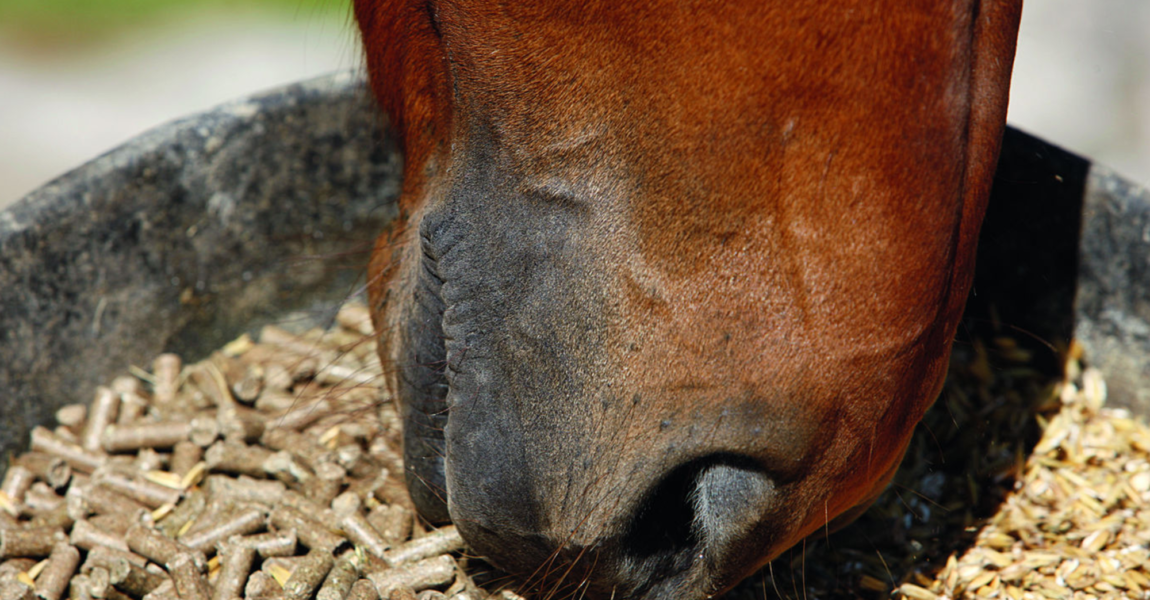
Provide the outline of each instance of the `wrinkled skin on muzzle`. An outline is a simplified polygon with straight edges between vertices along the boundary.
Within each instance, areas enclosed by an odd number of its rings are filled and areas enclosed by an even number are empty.
[[[589,598],[705,598],[727,589],[806,535],[853,517],[881,492],[897,466],[915,424],[940,390],[952,338],[971,282],[975,244],[1001,137],[1018,6],[962,2],[796,3],[599,5],[357,2],[372,87],[402,137],[406,159],[401,224],[380,238],[370,267],[371,295],[391,392],[402,410],[407,478],[420,513],[433,521],[454,521],[473,550],[543,591],[573,589]]]

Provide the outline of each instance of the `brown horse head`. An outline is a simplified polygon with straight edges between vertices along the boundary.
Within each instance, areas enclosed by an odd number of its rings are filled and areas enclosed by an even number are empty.
[[[470,0],[356,0],[371,83],[403,141],[406,160],[401,225],[381,238],[370,266],[383,359],[396,367],[388,382],[405,418],[405,457],[413,498],[426,518],[454,521],[474,551],[541,586],[582,586],[587,598],[703,598],[721,592],[829,521],[848,520],[880,493],[897,466],[916,422],[940,391],[953,335],[970,285],[975,245],[1001,138],[1019,7],[1014,1],[742,2],[481,2]]]

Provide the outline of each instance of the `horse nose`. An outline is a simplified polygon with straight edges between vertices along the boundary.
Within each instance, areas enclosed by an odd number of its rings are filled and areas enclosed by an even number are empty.
[[[747,559],[759,556],[762,542],[761,521],[775,503],[776,482],[752,461],[737,456],[715,455],[678,464],[644,487],[641,479],[622,483],[632,488],[613,497],[596,494],[595,510],[584,503],[553,511],[544,519],[542,505],[532,510],[523,504],[523,496],[488,498],[489,502],[511,506],[485,507],[480,516],[503,515],[498,521],[465,518],[455,520],[472,546],[497,564],[530,579],[539,589],[552,592],[566,585],[585,588],[578,593],[590,598],[682,599],[683,589],[721,589],[743,576]],[[537,502],[563,504],[571,499],[550,498],[534,489]],[[618,486],[619,479],[601,478],[605,485]]]

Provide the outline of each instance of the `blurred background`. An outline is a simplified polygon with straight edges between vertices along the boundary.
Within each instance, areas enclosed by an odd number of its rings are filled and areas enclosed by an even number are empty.
[[[0,0],[0,209],[36,187],[153,126],[250,93],[335,70],[361,68],[358,38],[350,19],[350,0]],[[1150,0],[1034,0],[1025,5],[1009,115],[1010,123],[1066,148],[1091,157],[1144,184],[1150,184]]]

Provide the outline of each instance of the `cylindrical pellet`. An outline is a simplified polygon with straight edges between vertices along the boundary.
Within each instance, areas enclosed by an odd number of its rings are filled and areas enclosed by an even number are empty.
[[[27,527],[41,527],[67,529],[73,526],[74,520],[70,515],[65,504],[62,503],[52,509],[35,513],[27,523]]]
[[[71,477],[72,469],[62,458],[41,452],[29,452],[14,460],[14,464],[22,466],[33,472],[35,476],[53,488],[58,490],[67,485]]]
[[[358,443],[341,445],[336,451],[336,461],[346,469],[351,477],[361,479],[372,477],[380,471],[381,466],[365,453]]]
[[[185,474],[201,460],[203,453],[202,447],[190,441],[183,440],[174,444],[169,463],[169,471],[182,476]]]
[[[235,401],[224,377],[218,366],[209,359],[193,365],[187,369],[187,381],[206,396],[212,404],[221,409],[227,409],[234,405]]]
[[[180,373],[182,369],[182,360],[177,354],[165,353],[156,357],[153,362],[154,388],[154,400],[157,405],[169,405],[175,400]]]
[[[315,476],[303,484],[301,492],[316,502],[326,506],[337,496],[346,478],[346,472],[342,467],[330,462],[324,462],[314,466]]]
[[[82,568],[82,574],[73,579],[81,579],[86,585],[90,594],[94,598],[105,598],[112,587],[111,581],[112,577],[107,567],[103,565],[89,565],[85,564]]]
[[[385,553],[383,557],[386,562],[393,567],[403,564],[463,549],[463,539],[454,526],[448,526],[432,532],[423,537],[412,540]]]
[[[141,419],[147,409],[147,402],[140,397],[134,394],[121,394],[121,401],[115,425],[124,425],[134,423]]]
[[[109,575],[109,581],[113,586],[135,598],[143,597],[161,585],[167,578],[162,575],[148,571],[144,566],[136,563],[131,554],[103,547],[97,547],[88,552],[88,556],[80,570],[85,573],[97,568],[105,569]]]
[[[242,443],[257,443],[266,429],[266,423],[260,414],[249,409],[239,410],[233,415],[225,419],[221,419],[221,430],[224,440]]]
[[[87,420],[88,404],[68,404],[58,409],[55,414],[56,421],[59,425],[76,430]]]
[[[362,304],[354,304],[348,303],[341,307],[336,316],[336,320],[339,325],[344,328],[358,333],[364,336],[372,336],[375,332],[370,310],[368,307]]]
[[[141,600],[181,600],[178,595],[173,582],[170,578],[165,578],[163,582],[156,588],[142,598]]]
[[[81,575],[74,575],[69,582],[68,595],[68,600],[91,600],[94,598],[91,594],[91,581],[87,575],[79,574]]]
[[[204,459],[213,472],[218,472],[248,475],[256,477],[263,477],[266,473],[263,465],[274,454],[265,448],[257,446],[249,446],[236,442],[228,441],[215,443],[205,451]]]
[[[234,535],[241,535],[258,532],[265,528],[267,513],[262,509],[255,507],[249,507],[235,511],[206,529],[197,532],[193,535],[187,535],[180,538],[180,542],[191,548],[206,553],[212,551],[217,543],[225,540]]]
[[[178,502],[181,495],[180,491],[149,481],[140,477],[136,477],[111,469],[102,469],[93,474],[93,482],[97,485],[105,485],[152,509],[168,504],[174,504]]]
[[[190,553],[181,553],[173,557],[167,568],[175,586],[177,593],[181,600],[210,600],[210,587],[206,578],[202,572],[202,565],[197,563],[198,558]]]
[[[269,575],[261,571],[256,571],[250,575],[244,589],[244,596],[246,600],[278,600],[282,599],[284,594],[282,586],[273,578]]]
[[[278,481],[254,479],[242,475],[239,479],[220,475],[211,475],[206,479],[205,488],[213,498],[226,498],[234,501],[249,502],[271,505],[278,503],[282,498],[286,489],[283,483]]]
[[[75,521],[85,518],[92,513],[92,509],[87,499],[89,483],[80,484],[73,482],[69,487],[65,495],[65,502],[69,513]]]
[[[416,600],[447,600],[448,596],[436,590],[425,590],[416,595]]]
[[[36,482],[24,493],[23,502],[28,510],[34,513],[54,510],[58,507],[66,504],[65,498],[57,493],[54,488],[42,482]]]
[[[288,451],[304,460],[313,470],[321,463],[334,462],[336,454],[325,448],[312,436],[303,434],[293,430],[275,427],[265,430],[260,440],[263,445],[276,451]]]
[[[24,502],[24,496],[27,491],[35,480],[35,474],[28,469],[18,464],[14,464],[9,466],[2,483],[0,483],[0,492],[4,492],[15,503],[20,504]]]
[[[216,580],[213,600],[232,600],[240,597],[243,593],[245,584],[251,571],[256,552],[252,547],[234,543],[219,544],[219,551],[221,568]]]
[[[230,543],[235,543],[250,547],[258,553],[262,558],[291,556],[295,554],[297,543],[297,538],[294,528],[275,532],[270,532],[251,536],[233,537]]]
[[[78,445],[61,440],[57,435],[45,428],[37,426],[31,433],[31,446],[33,450],[45,453],[62,459],[75,470],[85,473],[91,473],[107,461],[107,457],[102,454],[94,454],[87,451]]]
[[[89,511],[99,514],[122,514],[135,515],[141,512],[148,512],[148,507],[142,503],[122,493],[104,482],[97,481],[78,489],[78,493]],[[70,496],[73,490],[68,490]]]
[[[332,512],[339,518],[360,510],[362,502],[358,496],[351,492],[345,492],[340,494],[332,500],[331,505]]]
[[[414,518],[412,510],[400,505],[380,505],[373,509],[367,516],[367,520],[389,545],[394,545],[407,540],[411,536]]]
[[[113,582],[117,588],[134,598],[142,598],[170,580],[167,576],[152,572],[147,569],[129,563],[127,575],[121,580]]]
[[[286,484],[295,486],[310,480],[314,475],[309,467],[298,459],[291,453],[287,451],[281,451],[273,454],[264,462],[263,469],[266,473],[282,481]]]
[[[70,540],[73,545],[86,550],[99,546],[107,546],[125,551],[129,549],[124,537],[98,528],[85,520],[77,520],[73,525],[70,535]]]
[[[335,410],[332,404],[325,397],[320,399],[297,403],[291,408],[268,419],[267,424],[269,431],[273,428],[287,430],[301,430],[316,422],[321,418],[332,414]]]
[[[306,557],[306,555],[302,556],[278,557],[269,558],[262,561],[261,570],[276,578],[276,580],[285,583],[287,579],[291,574]]]
[[[33,594],[32,589],[22,582],[15,579],[9,580],[0,580],[0,597],[7,599],[18,600],[36,600]]]
[[[235,508],[234,503],[225,498],[213,498],[209,499],[203,511],[198,514],[195,519],[180,529],[177,533],[177,538],[193,535],[211,528],[216,523],[223,518]]]
[[[79,563],[79,552],[75,547],[63,542],[58,542],[53,548],[47,564],[36,579],[36,593],[42,600],[59,600],[67,588],[69,580],[75,572]]]
[[[450,581],[454,575],[455,564],[453,559],[447,555],[433,557],[399,568],[390,568],[377,571],[368,574],[368,578],[374,583],[381,597],[390,594],[391,590],[402,587],[408,587],[418,591],[425,589],[442,585]]]
[[[314,502],[297,491],[288,489],[284,494],[280,501],[280,505],[289,506],[319,521],[332,524],[332,528],[334,528],[334,513],[327,507]]]
[[[164,455],[151,448],[144,448],[139,450],[133,467],[140,472],[156,471],[161,470],[166,459]]]
[[[414,512],[414,506],[404,484],[393,477],[388,477],[380,482],[380,485],[373,490],[373,496],[385,504],[398,505],[403,506]]]
[[[304,560],[297,567],[284,585],[285,600],[307,600],[311,598],[317,588],[321,585],[328,573],[332,569],[334,560],[330,551],[322,548],[312,548]]]
[[[361,578],[353,584],[345,600],[379,600],[379,595],[374,585],[369,579]]]
[[[120,376],[112,380],[111,388],[120,395],[120,404],[116,422],[120,424],[130,423],[140,418],[146,409],[148,403],[143,388],[138,379],[128,376]]]
[[[134,451],[143,448],[155,448],[159,449],[170,448],[180,441],[188,440],[192,429],[191,421],[181,421],[173,420],[168,421],[110,425],[104,430],[102,438],[102,447],[108,452],[117,452]]]
[[[388,441],[387,436],[379,436],[369,442],[368,452],[371,457],[392,473],[400,474],[404,472],[404,466],[402,454],[392,447],[392,443]],[[395,417],[398,422],[398,414]]]
[[[112,390],[122,395],[127,394],[135,394],[139,396],[144,397],[146,393],[143,385],[138,378],[128,375],[121,375],[113,378],[110,386]]]
[[[141,514],[117,513],[102,514],[90,516],[87,521],[94,526],[100,529],[119,536],[124,536],[131,527],[135,524],[141,522]]]
[[[255,402],[255,408],[263,413],[274,413],[286,411],[293,407],[298,401],[296,395],[287,392],[285,387],[278,386],[286,381],[287,387],[291,386],[291,377],[281,365],[269,365],[266,371],[265,382],[269,383]],[[274,381],[278,378],[282,381]]]
[[[72,444],[78,446],[80,445],[80,439],[75,432],[66,427],[61,426],[57,426],[50,431],[61,441],[68,444]]]
[[[344,600],[348,594],[352,586],[359,578],[359,572],[354,553],[348,552],[336,561],[328,573],[316,595],[316,600]]]
[[[38,561],[30,558],[11,558],[0,562],[0,580],[17,577],[21,572],[26,572],[34,566]]]
[[[96,394],[88,413],[88,418],[81,439],[81,446],[90,452],[99,452],[102,448],[102,436],[106,428],[115,421],[120,401],[120,395],[109,388],[101,386],[96,388]]]
[[[328,530],[323,525],[300,512],[292,507],[281,505],[271,513],[271,524],[278,529],[294,529],[300,542],[313,549],[323,549],[331,552],[347,542],[344,539]]]
[[[36,560],[19,558],[3,561],[0,565],[0,598],[20,600],[34,600],[31,586],[26,584],[26,579],[20,576],[36,565]]]
[[[20,529],[0,529],[0,559],[23,557],[45,557],[50,554],[57,540],[57,536],[63,536],[63,530],[56,528],[22,528]]]
[[[339,523],[345,534],[354,544],[360,546],[373,555],[383,559],[389,546],[385,539],[376,531],[362,514],[357,511],[345,516]]]
[[[207,496],[203,490],[195,489],[176,505],[174,509],[163,518],[158,524],[159,529],[170,538],[176,537],[183,527],[195,519],[203,512],[207,504]]]
[[[142,396],[145,392],[142,384],[138,378],[128,375],[121,375],[113,378],[110,386],[112,390],[122,395],[128,393],[134,393]]]
[[[81,568],[81,572],[85,572],[89,566],[107,566],[112,559],[121,559],[132,565],[143,569],[149,565],[149,561],[144,557],[128,550],[121,550],[106,546],[97,546],[88,550],[86,559]]]
[[[201,417],[191,419],[188,437],[189,441],[206,448],[218,439],[220,432],[220,427],[219,423],[215,418]]]
[[[125,540],[129,549],[161,565],[168,566],[177,556],[187,555],[195,557],[201,570],[206,562],[202,554],[193,550],[182,543],[167,538],[143,524],[136,524],[126,533]]]
[[[235,398],[250,405],[258,398],[263,388],[263,369],[258,365],[246,365],[241,375],[232,383],[231,390]]]

